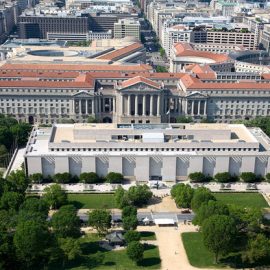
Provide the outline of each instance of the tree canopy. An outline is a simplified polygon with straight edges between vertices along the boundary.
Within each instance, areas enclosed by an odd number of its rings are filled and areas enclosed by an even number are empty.
[[[217,263],[220,255],[223,255],[230,251],[231,246],[232,247],[236,233],[236,230],[234,221],[231,217],[223,215],[213,215],[204,221],[202,226],[203,240],[205,245],[209,250],[215,254],[215,259]]]
[[[53,215],[51,220],[51,224],[54,232],[57,236],[57,237],[62,238],[71,237],[75,238],[80,236],[80,220],[78,216],[77,217],[77,212],[76,208],[72,205],[64,205],[55,213]]]
[[[45,188],[44,191],[45,192],[43,196],[44,200],[46,201],[50,208],[55,209],[57,209],[63,205],[67,204],[67,195],[65,191],[63,190],[62,190],[61,186],[57,184],[54,184],[50,186]]]
[[[96,209],[90,212],[89,211],[89,216],[88,223],[89,225],[95,228],[100,235],[107,233],[108,230],[111,226],[111,216],[110,212],[106,210]]]

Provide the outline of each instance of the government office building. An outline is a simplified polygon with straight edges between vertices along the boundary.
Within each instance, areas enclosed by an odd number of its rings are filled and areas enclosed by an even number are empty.
[[[269,73],[239,72],[215,72],[207,66],[191,65],[191,69],[185,72],[169,73],[156,73],[150,70],[147,65],[66,65],[44,64],[40,65],[28,64],[6,64],[0,68],[0,113],[13,116],[19,121],[26,121],[32,124],[49,124],[69,122],[86,122],[89,116],[94,117],[98,122],[115,123],[135,123],[140,124],[176,122],[177,117],[182,116],[192,117],[196,123],[205,117],[220,123],[225,122],[229,123],[235,120],[248,119],[258,116],[270,116],[270,78]]]
[[[202,172],[206,175],[212,176],[221,172],[228,172],[232,175],[238,175],[244,172],[253,172],[257,175],[263,176],[270,171],[270,139],[259,129],[249,129],[239,124],[85,124],[57,124],[50,128],[34,128],[30,136],[25,153],[25,166],[27,174],[42,173],[44,177],[66,172],[79,176],[82,172],[95,172],[100,176],[104,176],[109,172],[118,172],[123,174],[126,179],[139,182],[145,182],[156,179],[173,182],[186,179],[191,172]]]

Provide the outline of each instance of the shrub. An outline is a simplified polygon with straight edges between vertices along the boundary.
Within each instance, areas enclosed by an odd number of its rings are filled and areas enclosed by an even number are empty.
[[[130,243],[134,241],[140,241],[141,235],[140,237],[140,233],[136,231],[130,230],[131,231],[127,231],[124,236],[126,243]]]
[[[268,173],[265,175],[265,179],[269,182],[270,182],[270,173]]]
[[[207,178],[205,176],[202,172],[193,172],[195,173],[190,173],[189,176],[189,180],[190,178],[191,182],[205,182]]]
[[[112,183],[117,183],[121,184],[123,182],[123,178],[124,179],[122,174],[120,173],[113,172],[109,172],[105,178],[107,182]]]
[[[241,172],[240,178],[245,182],[250,183],[257,182],[258,180],[257,176],[253,173],[251,172],[243,172],[242,174]]]
[[[43,175],[40,173],[37,173],[30,175],[29,178],[32,183],[42,183],[43,181]]]
[[[100,183],[101,181],[97,174],[94,172],[85,173],[87,172],[83,173],[81,173],[79,178],[80,180],[80,182],[89,184],[94,183]]]
[[[230,174],[227,172],[221,172],[223,173],[218,173],[215,175],[215,179],[219,182],[224,183],[230,182],[232,178]]]
[[[70,183],[72,179],[72,177],[70,173],[58,173],[53,176],[53,181],[56,183],[61,183],[63,184]]]

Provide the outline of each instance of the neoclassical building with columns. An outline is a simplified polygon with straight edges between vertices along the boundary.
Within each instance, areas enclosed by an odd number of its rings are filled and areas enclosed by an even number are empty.
[[[13,116],[20,121],[25,121],[35,124],[46,124],[78,122],[87,122],[90,116],[99,122],[130,123],[174,123],[179,116],[192,117],[196,123],[206,118],[218,122],[231,122],[236,120],[253,118],[257,116],[270,116],[270,73],[215,72],[210,66],[195,64],[185,67],[185,72],[179,73],[156,73],[146,65],[108,65],[100,66],[66,65],[53,64],[49,65],[27,64],[9,64],[0,67],[0,113]]]

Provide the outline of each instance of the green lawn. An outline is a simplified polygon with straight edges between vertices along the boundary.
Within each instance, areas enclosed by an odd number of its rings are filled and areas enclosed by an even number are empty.
[[[259,208],[264,208],[269,207],[269,206],[263,197],[260,193],[248,193],[244,192],[246,193],[214,193],[214,195],[217,199],[218,200],[223,202],[227,204],[234,204],[242,207]]]
[[[140,233],[141,237],[141,240],[156,240],[156,236],[154,232],[145,231],[141,231]]]
[[[108,251],[103,249],[99,246],[97,241],[99,240],[98,236],[90,234],[86,236],[82,240],[82,246],[83,255],[81,259],[74,262],[71,262],[63,268],[64,267],[58,266],[50,267],[49,270],[63,270],[61,269],[70,270],[117,270],[127,270],[156,269],[160,269],[160,265],[159,252],[157,247],[153,245],[145,245],[144,259],[138,266],[133,263],[126,255],[126,250],[114,251]]]
[[[113,194],[68,194],[68,198],[69,202],[73,204],[76,208],[81,209],[79,208],[94,209],[107,209],[116,208],[116,207]]]
[[[220,268],[225,267],[222,265],[218,265],[214,263],[215,259],[214,254],[208,251],[205,247],[203,243],[202,234],[198,232],[190,232],[188,233],[183,233],[182,236],[183,243],[190,263],[192,266],[202,268]]]

